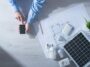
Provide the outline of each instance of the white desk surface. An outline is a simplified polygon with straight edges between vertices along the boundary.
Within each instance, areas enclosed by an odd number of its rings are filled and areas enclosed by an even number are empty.
[[[51,26],[57,24],[57,23],[62,24],[67,22],[67,21],[72,25],[74,26],[74,31],[72,35],[71,36],[75,35],[79,30],[86,30],[85,24],[86,22],[85,23],[85,18],[89,19],[89,17],[85,8],[84,4],[77,4],[79,5],[75,5],[62,12],[53,14],[54,15],[50,16],[46,19],[42,21],[41,22],[42,27],[43,31],[43,36],[40,31],[38,34],[38,38],[43,49],[46,56],[47,58],[48,56],[47,49],[45,47],[48,42],[48,44],[52,44],[52,43],[56,45],[54,38],[53,40],[53,35],[51,30]]]

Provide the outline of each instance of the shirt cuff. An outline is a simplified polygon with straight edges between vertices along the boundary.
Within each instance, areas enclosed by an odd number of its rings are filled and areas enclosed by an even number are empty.
[[[17,12],[18,10],[19,12],[19,8],[20,8],[16,1],[17,0],[9,0],[10,3],[12,7],[13,11]]]
[[[19,7],[15,6],[12,6],[13,11],[15,12],[19,12]]]

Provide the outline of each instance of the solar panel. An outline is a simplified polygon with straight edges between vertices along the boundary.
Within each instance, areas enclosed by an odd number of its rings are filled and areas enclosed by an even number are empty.
[[[80,33],[69,42],[64,46],[64,48],[66,51],[70,56],[71,57],[72,57],[75,62],[79,67],[83,67],[84,65],[90,61],[90,43],[83,34],[84,33]]]

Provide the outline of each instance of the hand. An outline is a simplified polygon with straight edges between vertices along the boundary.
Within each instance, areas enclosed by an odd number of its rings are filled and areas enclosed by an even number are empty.
[[[31,24],[27,23],[25,25],[25,31],[26,33],[31,31],[30,25]]]
[[[18,21],[22,22],[22,25],[25,19],[25,17],[19,12],[15,12],[15,17]]]

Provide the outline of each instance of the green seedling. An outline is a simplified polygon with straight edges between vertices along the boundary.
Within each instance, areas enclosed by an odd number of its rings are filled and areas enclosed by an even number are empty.
[[[86,19],[85,18],[86,22],[86,26],[90,31],[90,21],[89,21]]]

